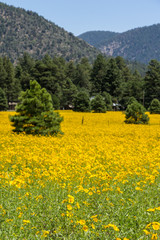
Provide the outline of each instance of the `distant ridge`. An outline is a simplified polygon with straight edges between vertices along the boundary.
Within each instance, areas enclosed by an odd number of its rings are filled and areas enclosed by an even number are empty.
[[[9,56],[12,61],[16,61],[24,52],[28,52],[32,56],[36,58],[42,58],[45,54],[49,54],[51,57],[56,56],[61,56],[68,60],[73,60],[77,61],[83,57],[88,57],[91,62],[98,55],[99,51],[84,41],[80,40],[71,33],[69,33],[62,28],[58,27],[58,26],[35,13],[31,11],[27,11],[23,9],[14,7],[0,2],[0,56],[5,55]]]
[[[96,47],[96,48],[100,48],[104,43],[106,44],[109,40],[118,35],[120,33],[117,33],[109,31],[91,31],[84,33],[78,36],[79,38],[84,40],[90,44]]]
[[[160,24],[154,24],[154,25],[137,28],[121,33],[117,33],[106,31],[97,31],[87,32],[78,36],[80,38],[86,41],[101,50],[101,52],[106,54],[110,56],[121,56],[131,61],[136,61],[141,62],[147,64],[151,59],[155,59],[159,61],[160,61]],[[95,36],[93,42],[92,37],[92,36]]]

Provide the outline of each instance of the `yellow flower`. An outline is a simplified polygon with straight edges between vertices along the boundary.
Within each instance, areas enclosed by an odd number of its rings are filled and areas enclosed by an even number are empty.
[[[151,208],[149,209],[147,209],[147,211],[154,212],[156,210]]]
[[[159,230],[160,229],[160,225],[155,223],[153,224],[152,225],[153,229],[155,230]]]
[[[91,227],[92,225],[92,229],[95,229],[95,226],[92,222]]]
[[[23,220],[24,225],[28,224],[29,222],[30,224],[30,220]]]
[[[46,238],[44,237],[48,237],[46,236],[50,233],[48,232],[50,231],[42,230],[42,234],[43,232],[42,237]]]
[[[44,196],[40,195],[36,197],[36,201],[40,200],[38,199],[43,199],[43,197]]]
[[[68,201],[65,199],[61,202],[64,203]]]
[[[97,218],[93,218],[94,223],[95,222],[98,222],[98,219]]]
[[[91,217],[91,218],[95,218],[99,215],[94,215],[92,216]]]
[[[84,220],[79,220],[78,223],[82,225],[85,225],[86,221]]]
[[[28,191],[25,195],[25,196],[29,196],[30,194]]]
[[[83,225],[83,228],[82,228],[86,233],[88,230],[88,226],[87,225]]]
[[[158,239],[157,234],[156,232],[156,234],[152,234],[151,240],[157,240]]]
[[[70,195],[68,195],[68,202],[72,204],[73,202],[74,204],[74,197]]]
[[[146,235],[149,235],[151,233],[149,231],[144,229],[143,231],[144,231]]]
[[[112,227],[115,231],[119,231],[118,227],[116,225],[112,224],[107,224],[109,225],[105,225],[102,227],[107,228]]]
[[[14,220],[12,219],[7,219],[4,221],[8,222],[12,222]]]
[[[80,206],[78,202],[76,204],[77,209],[80,209]]]
[[[93,195],[93,192],[89,191],[89,193],[88,193],[90,196]]]
[[[144,190],[139,187],[134,188],[138,191],[142,191]]]
[[[18,216],[18,218],[21,218],[23,214],[23,212],[20,212]]]
[[[67,211],[66,214],[67,217],[73,217],[73,213],[70,211],[71,212]]]
[[[68,203],[67,208],[70,212],[72,210],[72,206],[69,204]]]
[[[120,187],[117,187],[117,191],[120,193],[123,193],[123,191],[121,191]]]

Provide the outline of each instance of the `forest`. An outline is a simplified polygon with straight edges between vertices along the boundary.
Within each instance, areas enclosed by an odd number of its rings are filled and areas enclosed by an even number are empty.
[[[71,109],[77,111],[89,111],[89,109],[85,108],[80,109],[77,105],[86,103],[87,104],[98,95],[103,98],[107,110],[125,110],[129,101],[130,97],[133,97],[147,109],[150,105],[151,101],[156,98],[156,99],[160,100],[160,63],[156,60],[151,60],[148,65],[144,77],[137,70],[131,71],[123,58],[119,56],[114,58],[112,57],[107,59],[103,55],[99,54],[92,65],[87,58],[82,58],[79,63],[72,61],[67,61],[61,57],[55,57],[53,58],[46,54],[41,60],[32,58],[28,53],[24,53],[23,57],[19,58],[16,64],[13,64],[9,58],[5,56],[0,58],[0,103],[5,101],[7,103],[0,106],[0,110],[12,109],[17,102],[20,92],[29,88],[30,80],[35,80],[51,94],[54,109]]]

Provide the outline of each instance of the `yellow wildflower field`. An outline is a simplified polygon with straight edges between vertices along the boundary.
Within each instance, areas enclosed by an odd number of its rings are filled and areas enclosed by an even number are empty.
[[[0,112],[0,239],[101,239],[114,240],[127,239],[131,240],[146,239],[160,239],[160,115],[150,115],[150,125],[128,125],[124,123],[125,116],[123,112],[92,113],[77,113],[70,111],[59,111],[64,118],[61,128],[65,135],[54,137],[34,136],[22,134],[18,135],[12,132],[8,116],[15,113]]]

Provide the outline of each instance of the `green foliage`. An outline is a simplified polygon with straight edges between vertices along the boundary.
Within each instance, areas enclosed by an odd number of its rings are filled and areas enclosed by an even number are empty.
[[[91,102],[91,107],[94,113],[105,113],[106,111],[106,105],[104,100],[102,96],[100,95],[96,95],[95,97]]]
[[[107,111],[111,111],[112,109],[112,104],[113,106],[112,99],[112,98],[110,94],[106,92],[103,92],[102,95],[104,99],[106,105],[106,109]]]
[[[105,78],[107,69],[107,62],[105,57],[100,54],[99,54],[93,64],[93,66],[91,76],[91,81],[93,85],[92,88],[92,93],[101,93],[103,90],[104,92],[102,84]]]
[[[145,85],[145,106],[148,108],[150,104],[151,101],[155,98],[160,99],[160,62],[159,62],[156,60],[151,60],[148,66],[148,71],[147,71],[144,79]]]
[[[149,112],[152,114],[160,114],[160,101],[157,99],[153,99],[151,103],[149,108]]]
[[[54,109],[56,110],[60,109],[60,102],[57,96],[52,94],[51,94],[53,106]]]
[[[107,60],[103,55],[98,55],[92,66],[89,62],[87,58],[82,58],[79,64],[73,61],[67,62],[61,57],[53,57],[46,55],[40,60],[34,60],[29,54],[25,53],[23,57],[19,58],[17,65],[13,65],[9,58],[6,57],[0,58],[0,85],[5,93],[8,102],[18,102],[18,97],[21,90],[26,91],[30,86],[30,80],[35,80],[39,83],[41,87],[46,89],[51,96],[53,101],[54,109],[68,109],[73,108],[74,103],[74,99],[78,93],[83,91],[89,94],[90,97],[98,94],[103,95],[107,110],[111,110],[112,100],[118,107],[114,107],[115,110],[126,109],[130,97],[134,97],[138,102],[142,104],[147,108],[149,107],[151,101],[155,98],[160,99],[160,64],[157,60],[152,60],[149,65],[144,80],[137,71],[131,73],[122,57],[111,58]],[[108,94],[103,94],[105,92]]]
[[[75,98],[74,101],[74,111],[81,112],[90,112],[90,102],[89,95],[85,92],[79,92]]]
[[[61,103],[61,108],[68,109],[70,109],[70,107],[72,108],[74,100],[75,97],[77,93],[77,89],[76,87],[69,78],[66,78],[63,85],[62,92],[63,93]]]
[[[122,84],[124,80],[123,77],[122,72],[116,61],[116,59],[112,58],[108,60],[107,64],[107,68],[106,75],[103,81],[103,91],[105,91],[109,92],[111,96],[116,97],[117,97],[121,98],[123,90],[122,89]]]
[[[7,99],[5,93],[2,89],[1,87],[0,90],[0,111],[2,111],[7,110],[8,106]]]
[[[54,112],[53,110],[52,101],[50,94],[43,87],[41,90],[41,86],[34,80],[35,81],[30,81],[30,89],[28,89],[24,92],[21,92],[21,96],[19,98],[19,102],[16,108],[16,111],[18,114],[10,117],[10,121],[11,121],[14,128],[14,130],[13,131],[18,133],[25,132],[26,134],[39,135],[55,135],[59,133],[62,133],[60,129],[60,123],[61,123],[63,119],[59,114]]]
[[[127,106],[127,108],[125,114],[125,119],[126,117],[125,123],[130,124],[148,124],[149,120],[149,118],[147,114],[145,114],[145,109],[141,104],[136,101],[133,100],[133,102]]]
[[[91,90],[91,84],[90,80],[91,76],[91,65],[89,63],[87,58],[82,58],[80,63],[78,64],[77,65],[75,73],[74,84],[79,88],[85,88],[89,93]]]
[[[130,97],[127,103],[127,106],[135,102],[138,103],[138,101],[134,98],[136,97],[131,96],[133,97]]]

